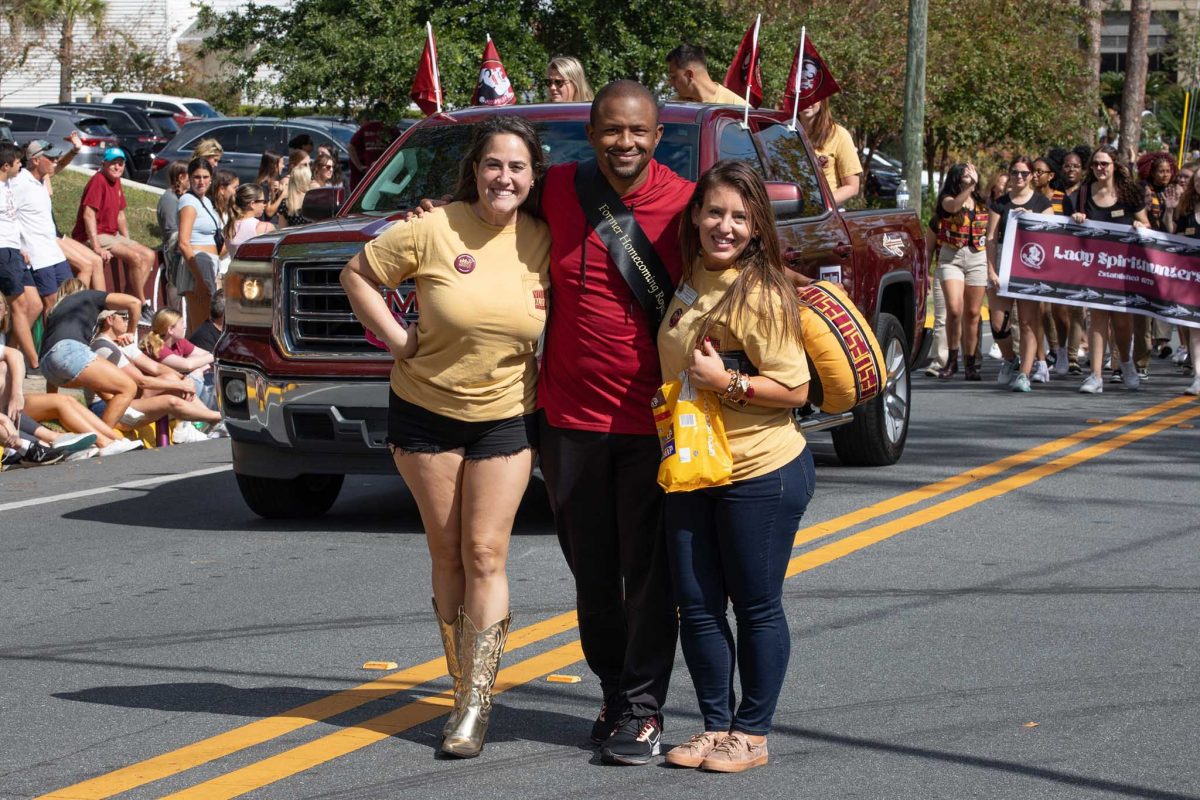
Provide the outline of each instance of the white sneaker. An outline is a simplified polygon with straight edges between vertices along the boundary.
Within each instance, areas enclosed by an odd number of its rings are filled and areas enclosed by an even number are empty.
[[[1185,394],[1193,396],[1200,396],[1200,376],[1198,374],[1188,388],[1184,389]]]
[[[990,349],[989,348],[988,356],[994,359],[999,360],[1003,358],[1000,348],[997,344],[993,343]]]
[[[1035,361],[1030,378],[1031,382],[1044,383],[1050,382],[1050,373],[1048,365],[1045,361]]]
[[[1085,379],[1079,389],[1080,393],[1098,394],[1104,391],[1103,381],[1093,374],[1089,374]]]
[[[126,439],[118,439],[107,446],[99,449],[98,455],[102,457],[119,454],[143,448],[143,444],[140,440]]]
[[[1056,349],[1056,361],[1054,371],[1057,376],[1064,376],[1068,374],[1069,362],[1066,348],[1061,346]]]
[[[206,431],[206,434],[209,439],[229,438],[229,433],[224,422],[222,421],[208,427]]]
[[[207,441],[207,436],[197,429],[190,422],[180,421],[175,426],[172,432],[172,441],[176,444],[193,443]]]
[[[1006,386],[1011,383],[1015,369],[1013,363],[1009,361],[1003,361],[1001,365],[995,383]]]
[[[1121,373],[1122,381],[1126,390],[1137,390],[1140,385],[1140,378],[1136,368],[1132,362],[1126,362],[1122,364]]]
[[[1188,360],[1188,348],[1185,346],[1181,346],[1175,353],[1171,360],[1175,366],[1180,366]]]
[[[100,447],[92,446],[86,449],[72,453],[66,457],[65,461],[70,462],[86,460],[98,456],[100,453]]]
[[[95,433],[72,433],[59,436],[50,446],[52,450],[64,450],[71,454],[86,450],[92,446],[96,440],[97,436]]]
[[[145,414],[131,407],[128,407],[119,421],[119,425],[132,429],[139,427],[145,423],[146,418]]]

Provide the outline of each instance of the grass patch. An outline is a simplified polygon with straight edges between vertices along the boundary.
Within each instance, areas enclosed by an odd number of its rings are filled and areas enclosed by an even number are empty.
[[[126,214],[130,237],[156,251],[162,244],[161,232],[157,222],[156,208],[160,197],[153,193],[135,189],[125,186],[124,191],[127,205]],[[53,177],[53,213],[59,231],[69,236],[74,228],[80,200],[90,175],[72,170],[65,170]]]

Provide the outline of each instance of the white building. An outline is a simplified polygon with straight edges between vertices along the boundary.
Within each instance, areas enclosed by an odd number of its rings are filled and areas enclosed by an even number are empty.
[[[187,58],[198,47],[203,35],[195,27],[197,14],[192,0],[107,0],[107,26],[124,32],[146,47],[160,50],[164,55],[174,58],[180,57],[181,48]],[[32,50],[24,67],[0,75],[0,104],[7,106],[34,106],[58,101],[59,65],[56,57],[57,37],[51,33],[43,38],[44,44]],[[6,49],[20,47],[34,36],[26,31],[15,41],[10,41],[8,25],[0,20],[0,37]],[[207,0],[207,4],[220,14],[247,5],[246,0]],[[84,24],[78,24],[75,31],[77,46],[84,47],[94,36],[94,32]],[[96,94],[97,87],[88,87],[77,81],[72,90],[76,99]],[[256,0],[256,5],[291,6],[291,0]]]

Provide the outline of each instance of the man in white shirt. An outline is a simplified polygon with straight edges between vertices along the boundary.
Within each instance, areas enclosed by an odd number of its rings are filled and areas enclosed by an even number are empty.
[[[0,294],[4,295],[12,315],[13,337],[17,346],[25,356],[31,368],[38,367],[38,358],[31,334],[32,322],[40,312],[41,306],[31,271],[29,270],[22,252],[22,240],[16,212],[16,201],[9,182],[21,170],[20,151],[15,145],[3,141],[0,145]]]
[[[43,307],[48,310],[54,296],[61,284],[73,277],[73,273],[58,242],[50,195],[39,176],[26,169],[11,178],[9,184],[15,201],[17,222],[21,233],[22,249],[31,268],[37,293],[41,298]],[[63,154],[62,150],[43,141],[34,141],[27,149],[27,160],[31,163],[44,161],[52,164]]]

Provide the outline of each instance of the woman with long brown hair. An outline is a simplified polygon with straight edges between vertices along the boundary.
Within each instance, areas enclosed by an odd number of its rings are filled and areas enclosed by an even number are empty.
[[[1020,357],[1016,357],[1011,339],[1011,314],[1014,301],[999,295],[998,256],[1003,246],[1010,211],[1017,213],[1047,213],[1051,207],[1049,199],[1034,190],[1032,184],[1033,160],[1025,156],[1018,156],[1011,161],[1009,168],[1008,190],[1002,197],[991,204],[989,212],[987,253],[989,276],[988,295],[992,333],[1004,359],[996,382],[1021,393],[1031,391],[1030,381],[1040,337],[1037,330],[1041,323],[1040,304],[1036,301],[1017,300],[1017,310],[1021,326]]]
[[[537,441],[536,405],[537,347],[548,316],[550,235],[546,224],[531,214],[547,161],[537,133],[523,117],[494,116],[477,125],[472,145],[463,159],[454,201],[420,217],[396,223],[344,267],[340,279],[358,320],[386,345],[393,358],[387,437],[395,464],[420,509],[432,563],[433,603],[455,689],[454,708],[443,730],[442,752],[459,757],[477,757],[483,745],[491,711],[492,689],[511,619],[506,563],[514,517],[531,475]],[[412,278],[421,313],[415,329],[397,321],[378,290],[381,283],[392,288]]]
[[[988,214],[987,206],[979,186],[979,174],[974,164],[960,162],[949,169],[938,199],[935,215],[938,222],[937,239],[940,246],[938,261],[938,277],[946,311],[946,333],[948,357],[938,377],[944,380],[953,377],[957,372],[961,344],[966,381],[980,381],[981,377],[977,354],[982,304],[988,282],[986,247]]]
[[[841,206],[860,193],[863,169],[853,140],[848,130],[834,121],[827,100],[823,100],[799,110],[798,118],[808,137],[833,197],[835,206]]]
[[[1088,175],[1079,189],[1064,200],[1064,212],[1078,223],[1088,220],[1130,225],[1135,228],[1149,226],[1143,189],[1113,147],[1106,145],[1095,149],[1089,162]],[[1097,394],[1103,392],[1103,372],[1106,346],[1110,344],[1109,325],[1113,326],[1111,345],[1113,360],[1120,366],[1114,373],[1114,381],[1121,381],[1127,389],[1136,390],[1141,384],[1131,354],[1133,326],[1130,314],[1092,308],[1090,312],[1089,346],[1091,369],[1080,388],[1081,393]]]
[[[1167,217],[1167,228],[1169,232],[1200,240],[1200,171],[1193,169],[1172,216]],[[1185,354],[1190,354],[1193,381],[1185,391],[1189,395],[1200,396],[1200,358],[1197,358],[1196,347],[1191,343],[1200,342],[1200,335],[1193,333],[1195,329],[1181,325],[1177,329],[1180,335],[1181,351]],[[1187,364],[1186,359],[1178,363]]]
[[[704,730],[666,755],[669,764],[722,772],[739,772],[768,763],[767,738],[786,672],[790,649],[789,632],[782,603],[782,585],[797,526],[812,496],[815,483],[813,459],[791,410],[807,401],[810,376],[801,335],[799,306],[781,257],[775,224],[765,185],[752,167],[741,161],[720,161],[700,178],[680,225],[683,277],[657,335],[664,381],[686,372],[694,389],[717,393],[733,461],[732,482],[728,485],[667,494],[666,507],[668,553],[680,622],[680,640],[703,716]],[[742,699],[735,709],[732,688],[735,659],[741,680]],[[725,612],[731,601],[737,622],[736,643]],[[738,369],[727,369],[723,355],[737,362]]]

